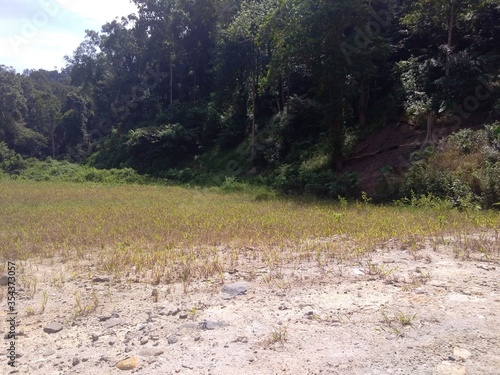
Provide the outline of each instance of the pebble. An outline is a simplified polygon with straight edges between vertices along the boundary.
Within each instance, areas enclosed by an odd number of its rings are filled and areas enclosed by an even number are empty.
[[[53,355],[57,352],[56,351],[52,349],[50,349],[46,350],[43,354],[42,353],[43,357],[48,357]]]
[[[174,344],[178,342],[178,337],[176,335],[173,335],[169,336],[167,340],[170,345]]]
[[[237,282],[229,284],[225,285],[222,289],[222,292],[230,295],[231,296],[235,296],[242,295],[246,294],[246,293],[248,289],[248,283],[246,282]]]
[[[8,284],[8,275],[2,275],[0,278],[0,285],[3,286],[7,286]]]
[[[117,368],[121,370],[131,370],[138,366],[138,358],[134,356],[133,356],[131,357],[130,357],[118,362],[116,365]]]
[[[91,280],[96,283],[108,282],[110,281],[110,277],[106,276],[102,277],[95,277]]]
[[[204,321],[200,323],[200,328],[202,329],[209,330],[213,330],[217,328],[224,327],[228,325],[226,322],[220,321]]]
[[[142,345],[144,345],[148,343],[149,339],[149,337],[145,336],[141,338],[140,343]]]
[[[76,358],[73,358],[72,362],[72,366],[77,366],[80,362],[79,358],[75,357]]]
[[[164,353],[165,352],[164,349],[159,349],[161,348],[156,349],[150,348],[144,348],[146,349],[142,349],[139,353],[140,356],[147,357],[151,357],[158,356]]]
[[[49,324],[42,330],[45,332],[50,334],[59,332],[63,329],[63,325],[61,323],[53,322]]]
[[[108,329],[118,325],[121,325],[125,322],[120,318],[113,318],[108,320],[103,323],[103,327],[106,329]]]

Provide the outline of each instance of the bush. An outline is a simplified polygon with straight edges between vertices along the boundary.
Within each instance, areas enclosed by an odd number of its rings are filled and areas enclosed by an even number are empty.
[[[7,145],[3,142],[0,142],[0,167],[3,172],[10,174],[14,174],[14,175],[18,174],[27,167],[28,163],[22,156],[9,149]]]
[[[131,168],[115,169],[97,169],[93,167],[84,166],[64,161],[60,161],[49,159],[42,161],[34,159],[27,160],[27,167],[17,177],[21,179],[40,181],[55,181],[78,182],[115,183],[138,183],[140,184],[148,182],[148,178],[140,175]]]
[[[359,176],[355,173],[346,173],[338,175],[329,170],[323,171],[316,171],[300,169],[295,166],[286,164],[281,166],[273,180],[272,186],[276,189],[287,194],[303,194],[336,199],[339,196],[351,198],[357,197],[360,193],[359,186]]]
[[[466,209],[480,206],[484,208],[495,207],[500,200],[500,127],[497,123],[480,130],[463,129],[449,136],[442,148],[413,164],[405,175],[401,188],[402,196],[408,198],[413,194],[419,196],[431,194],[434,196],[449,200],[456,207]]]

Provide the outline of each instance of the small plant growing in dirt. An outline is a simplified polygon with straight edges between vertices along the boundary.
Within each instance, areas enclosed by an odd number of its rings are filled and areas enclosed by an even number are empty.
[[[386,311],[382,311],[382,320],[384,324],[388,327],[389,331],[399,337],[403,337],[403,332],[399,329],[402,327],[410,326],[416,318],[416,314],[411,315],[404,312],[400,310],[398,313],[391,317]],[[387,330],[383,327],[381,327],[376,330],[387,332]],[[398,323],[397,326],[394,326],[393,323]]]
[[[409,314],[403,313],[405,312],[400,311],[397,316],[400,324],[402,325],[400,326],[407,326],[412,324],[412,323],[416,318],[416,314],[411,315]]]
[[[40,313],[43,313],[45,310],[48,300],[48,294],[45,290],[43,293],[43,298],[41,302],[40,311]]]
[[[80,294],[77,292],[75,292],[75,303],[76,305],[75,310],[73,314],[73,319],[80,317],[89,315],[97,309],[99,302],[98,296],[96,291],[94,290],[93,289],[92,299],[92,303],[90,304],[83,305],[80,298]]]
[[[387,267],[383,264],[380,265],[373,263],[369,260],[367,263],[367,270],[369,275],[378,275],[381,279],[385,279],[392,275],[397,269],[397,267]]]
[[[283,348],[288,340],[288,330],[287,326],[280,326],[274,328],[269,338],[266,342],[267,347],[268,346],[272,346],[279,343]]]

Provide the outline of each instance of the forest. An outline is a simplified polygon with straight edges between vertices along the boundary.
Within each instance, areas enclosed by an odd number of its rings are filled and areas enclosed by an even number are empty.
[[[4,175],[20,178],[35,168],[70,169],[74,164],[86,167],[88,181],[104,170],[121,170],[123,175],[189,184],[237,184],[242,181],[267,185],[285,193],[308,194],[335,199],[361,197],[359,174],[346,167],[360,142],[370,142],[372,135],[403,122],[426,138],[411,154],[411,162],[402,172],[387,164],[380,172],[373,198],[381,202],[430,194],[449,199],[457,206],[499,207],[500,195],[500,4],[495,0],[135,0],[139,12],[107,23],[99,30],[87,30],[85,37],[61,71],[31,70],[20,72],[0,64],[0,164]],[[454,134],[439,142],[432,137],[436,129],[452,129]]]

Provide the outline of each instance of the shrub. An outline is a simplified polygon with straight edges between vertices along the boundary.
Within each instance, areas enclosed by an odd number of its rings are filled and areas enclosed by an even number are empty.
[[[11,174],[18,174],[27,167],[28,163],[22,156],[9,149],[7,145],[3,142],[0,142],[0,167],[2,171]]]
[[[353,198],[359,196],[359,176],[355,173],[346,173],[338,175],[329,170],[323,171],[316,171],[300,169],[293,165],[285,165],[280,166],[271,186],[287,194],[304,194],[336,199],[339,196]]]
[[[463,129],[451,135],[440,149],[433,153],[426,154],[423,159],[413,163],[409,170],[405,175],[401,190],[404,197],[408,197],[412,194],[418,196],[430,194],[453,202],[454,206],[465,209],[474,208],[480,205],[484,208],[494,207],[500,200],[500,128],[498,124],[492,124],[480,130]]]

